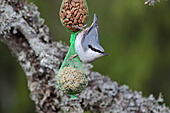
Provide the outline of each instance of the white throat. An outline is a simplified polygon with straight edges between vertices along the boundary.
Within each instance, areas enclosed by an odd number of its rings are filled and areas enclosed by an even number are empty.
[[[76,38],[75,43],[75,48],[78,55],[81,61],[85,63],[91,63],[92,62],[98,58],[102,57],[104,55],[98,52],[96,52],[90,49],[87,49],[85,52],[84,49],[82,47],[81,42],[83,35],[83,33],[79,33]]]

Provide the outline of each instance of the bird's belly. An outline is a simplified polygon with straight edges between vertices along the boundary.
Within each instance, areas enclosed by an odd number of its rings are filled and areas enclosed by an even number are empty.
[[[88,52],[84,51],[82,47],[79,43],[75,43],[75,49],[78,55],[78,56],[83,63],[88,63],[92,62],[93,58],[89,57],[91,56]]]

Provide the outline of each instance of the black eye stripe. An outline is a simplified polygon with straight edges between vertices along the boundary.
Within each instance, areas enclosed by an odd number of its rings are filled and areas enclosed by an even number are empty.
[[[105,53],[101,51],[95,48],[94,48],[90,45],[88,45],[89,48],[94,51],[99,53],[103,54]]]

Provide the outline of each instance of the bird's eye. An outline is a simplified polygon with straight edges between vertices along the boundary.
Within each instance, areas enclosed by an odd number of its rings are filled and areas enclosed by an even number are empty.
[[[91,46],[93,45],[88,45],[89,48],[94,51],[99,53],[104,54],[104,52],[97,49],[93,47]]]

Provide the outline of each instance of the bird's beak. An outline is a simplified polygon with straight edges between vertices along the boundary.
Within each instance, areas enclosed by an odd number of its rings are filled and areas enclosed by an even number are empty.
[[[106,53],[102,53],[104,54],[103,55],[108,56],[110,55]]]

